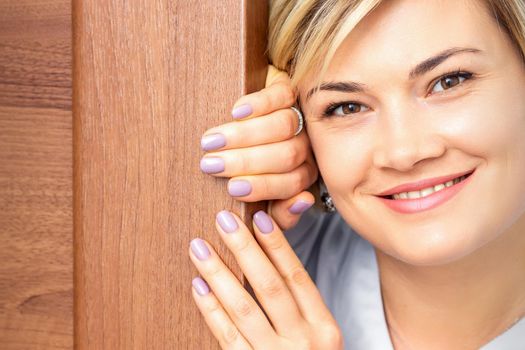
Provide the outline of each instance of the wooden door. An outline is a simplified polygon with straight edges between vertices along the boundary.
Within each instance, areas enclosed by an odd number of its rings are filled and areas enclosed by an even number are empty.
[[[232,209],[248,221],[252,213],[266,203],[243,205],[232,200],[226,193],[226,179],[216,179],[199,172],[200,137],[207,128],[230,120],[229,111],[238,96],[263,87],[266,72],[265,43],[268,4],[266,0],[184,1],[180,0],[120,1],[113,0],[68,2],[61,0],[8,0],[0,3],[0,179],[0,236],[2,240],[0,258],[4,263],[0,269],[0,347],[4,349],[49,348],[110,349],[213,349],[219,347],[191,299],[191,280],[197,273],[187,254],[189,241],[198,235],[209,240],[241,279],[240,270],[215,232],[214,215],[221,209]]]
[[[0,5],[0,349],[70,349],[73,345],[73,283],[72,139],[71,12],[70,2],[62,0],[36,1],[32,0],[1,0]]]

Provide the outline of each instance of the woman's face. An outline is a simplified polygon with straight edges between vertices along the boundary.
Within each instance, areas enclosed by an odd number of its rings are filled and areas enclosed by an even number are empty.
[[[499,27],[480,1],[441,0],[437,1],[398,0],[386,1],[360,23],[339,48],[322,82],[334,83],[306,98],[313,85],[306,78],[299,85],[300,98],[307,121],[307,129],[322,176],[339,212],[352,227],[377,248],[394,257],[414,265],[437,265],[459,259],[494,239],[525,213],[525,70],[518,51]],[[447,190],[448,201],[430,201],[431,205],[412,212],[400,212],[386,205],[377,195],[399,185],[442,176],[465,173],[476,170],[465,182],[458,185],[459,191]],[[418,66],[422,62],[443,52],[448,53],[440,59]],[[412,205],[424,205],[419,200]]]

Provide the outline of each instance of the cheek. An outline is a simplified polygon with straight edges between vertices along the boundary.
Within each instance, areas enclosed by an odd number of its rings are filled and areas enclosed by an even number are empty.
[[[431,108],[429,113],[438,116],[439,124],[437,128],[449,144],[446,147],[456,147],[461,151],[487,159],[493,157],[492,162],[498,157],[506,156],[510,149],[523,148],[525,132],[525,79],[523,72],[511,70],[495,73],[489,76],[481,77],[479,81],[474,81],[475,87],[469,90],[468,94],[460,99],[455,103],[446,104],[442,107]]]
[[[478,156],[484,158],[502,156],[510,150],[523,146],[525,139],[525,106],[520,98],[511,98],[501,95],[482,95],[474,97],[467,103],[454,110],[446,111],[447,118],[443,118],[443,125],[439,127],[441,135],[447,142],[447,147],[456,148],[464,153]]]
[[[501,228],[509,226],[516,218],[524,213],[525,209],[525,98],[525,83],[509,84],[510,78],[505,86],[501,84],[495,93],[485,95],[476,108],[473,120],[471,138],[469,146],[476,150],[486,163],[486,170],[484,176],[479,178],[481,190],[486,192],[485,198],[491,198],[490,205],[486,206],[484,215],[489,218],[492,216],[501,220]]]
[[[345,126],[343,122],[338,122],[330,125],[322,125],[320,122],[308,130],[309,135],[314,153],[317,161],[320,172],[325,182],[330,193],[343,195],[346,194],[358,185],[366,176],[370,169],[370,157],[372,141],[372,130],[358,129]]]

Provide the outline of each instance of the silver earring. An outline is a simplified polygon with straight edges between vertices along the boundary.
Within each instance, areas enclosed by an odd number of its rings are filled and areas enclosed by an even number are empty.
[[[323,206],[325,212],[334,212],[337,210],[336,209],[331,196],[330,195],[323,180],[321,178],[320,183],[320,195]]]

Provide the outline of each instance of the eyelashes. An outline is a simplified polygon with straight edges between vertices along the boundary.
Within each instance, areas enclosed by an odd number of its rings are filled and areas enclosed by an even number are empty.
[[[346,110],[351,110],[354,112],[347,113],[343,115],[351,114],[355,114],[361,111],[362,107],[369,108],[364,106],[364,105],[357,102],[347,101],[343,101],[345,102],[339,102],[331,103],[328,105],[323,113],[323,117],[330,117],[336,115],[334,113],[336,110],[341,108],[341,111],[344,111],[346,109],[343,107],[347,107]],[[348,109],[349,106],[353,106],[349,108]],[[336,114],[339,115],[341,114]]]
[[[434,81],[430,86],[434,87],[440,83],[442,90],[440,91],[443,91],[451,89],[458,85],[461,85],[464,81],[472,78],[473,74],[470,72],[458,70],[456,72],[452,73],[448,73]],[[445,89],[445,84],[456,81],[454,78],[458,78],[459,83]],[[449,82],[444,84],[443,85],[444,82]],[[460,80],[463,79],[463,81]]]
[[[470,72],[459,69],[458,70],[446,73],[435,79],[432,82],[427,90],[427,95],[447,93],[448,90],[455,90],[456,87],[461,85],[468,80],[473,79],[474,74]],[[325,118],[342,117],[347,115],[356,114],[360,112],[369,110],[370,108],[363,104],[356,101],[339,101],[330,103],[325,107],[321,117]],[[434,92],[433,92],[436,85],[442,89]]]

